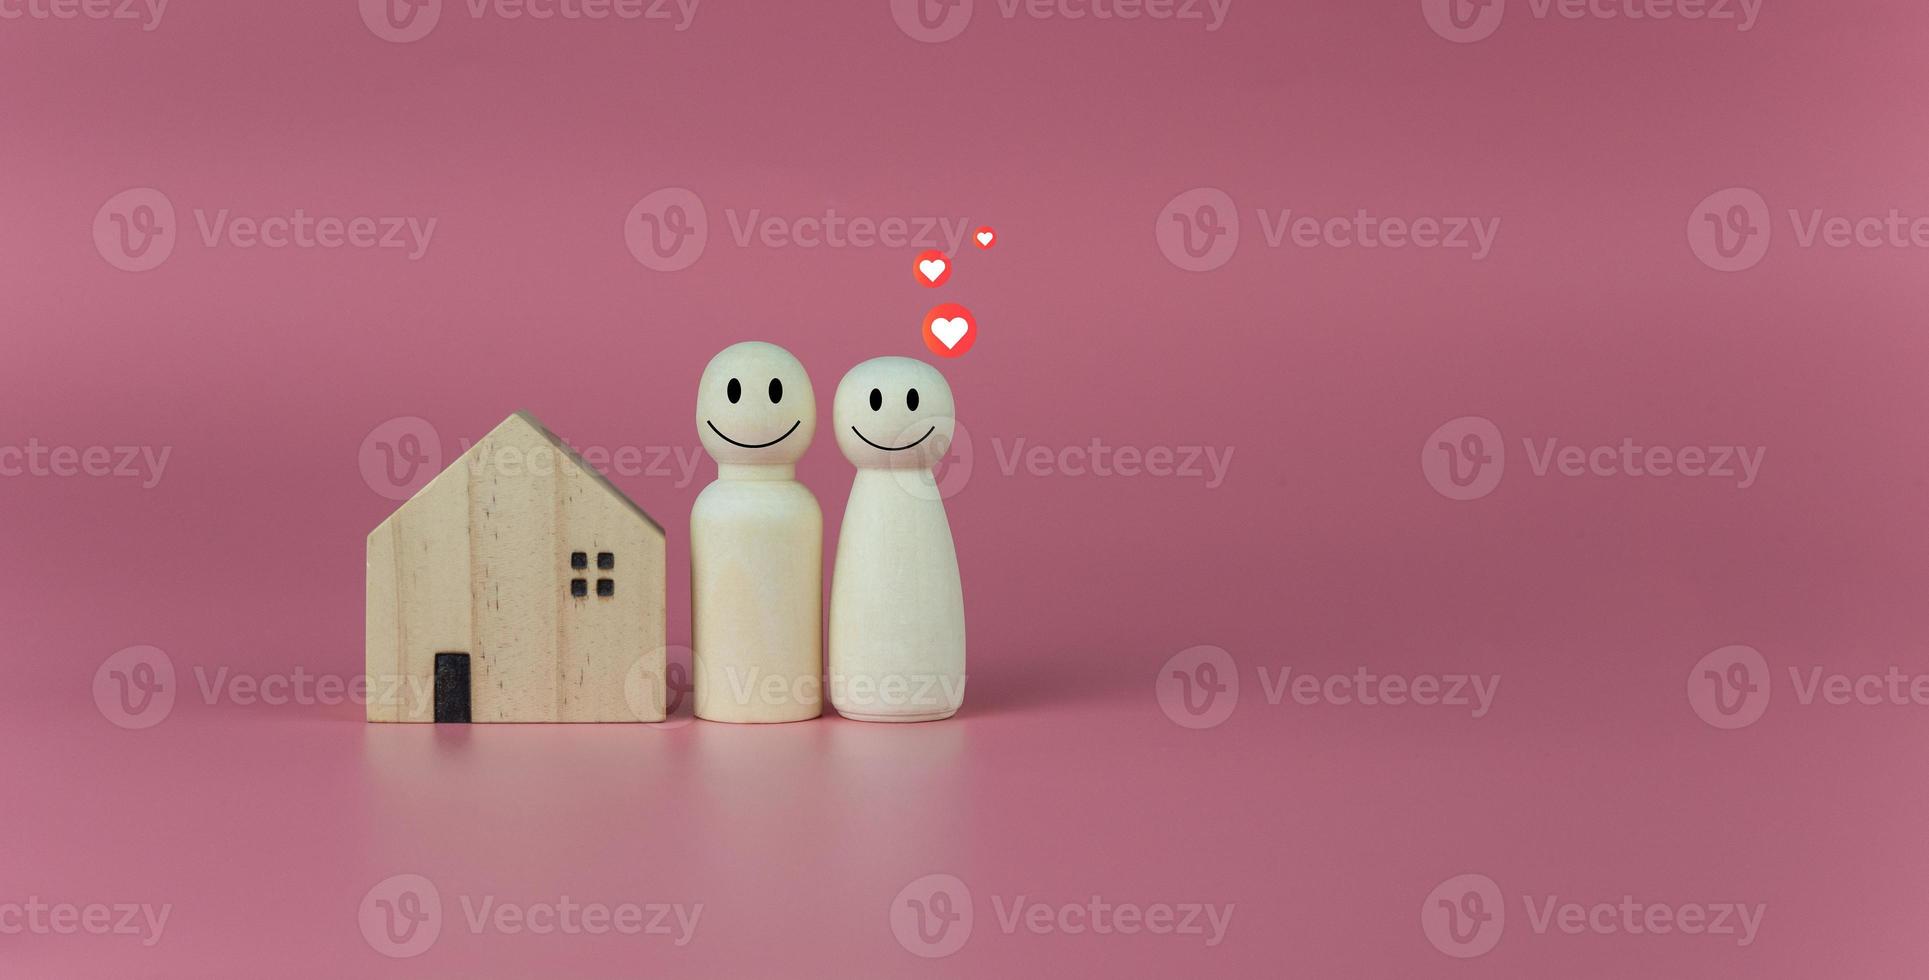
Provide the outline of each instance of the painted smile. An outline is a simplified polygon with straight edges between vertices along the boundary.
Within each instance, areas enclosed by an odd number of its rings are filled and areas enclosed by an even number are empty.
[[[868,439],[853,425],[851,430],[868,445],[881,450],[891,452],[908,450],[923,442],[930,435],[936,430],[934,425],[924,435],[912,443],[903,446],[895,447],[882,446]]]
[[[743,448],[754,449],[769,447],[781,442],[796,430],[801,423],[800,418],[782,435],[765,443],[751,444],[740,442],[721,432],[713,423],[706,419],[706,423],[717,435],[733,445]]]

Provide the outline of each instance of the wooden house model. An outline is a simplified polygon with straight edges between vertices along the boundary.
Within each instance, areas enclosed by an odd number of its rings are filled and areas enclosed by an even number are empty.
[[[371,722],[648,722],[664,720],[666,558],[664,531],[655,521],[529,414],[518,411],[477,442],[376,528],[367,538],[366,627],[367,719]]]

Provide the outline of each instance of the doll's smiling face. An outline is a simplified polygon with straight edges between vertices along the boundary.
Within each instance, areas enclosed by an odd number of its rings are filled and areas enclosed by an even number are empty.
[[[815,421],[814,391],[802,364],[785,349],[763,342],[744,342],[727,347],[709,362],[699,383],[696,419],[701,443],[718,463],[760,465],[793,463],[801,457],[814,435]]]
[[[838,445],[846,457],[858,467],[929,468],[944,456],[955,433],[955,411],[952,394],[943,376],[933,367],[921,361],[900,357],[883,357],[860,363],[844,376],[833,399],[833,415]]]

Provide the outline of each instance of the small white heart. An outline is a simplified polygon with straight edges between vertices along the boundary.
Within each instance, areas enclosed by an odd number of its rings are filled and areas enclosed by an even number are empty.
[[[988,232],[978,232],[976,236],[978,242],[982,245],[989,245],[993,238],[993,233]]]
[[[936,282],[943,274],[947,264],[943,260],[933,259],[919,261],[919,270],[928,282]]]
[[[969,322],[963,317],[935,319],[932,324],[932,333],[949,349],[953,349],[969,330]]]

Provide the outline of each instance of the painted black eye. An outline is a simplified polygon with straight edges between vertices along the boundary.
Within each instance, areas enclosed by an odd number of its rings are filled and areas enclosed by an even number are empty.
[[[919,397],[917,389],[913,388],[908,390],[907,401],[907,407],[912,411],[916,411],[919,403]]]
[[[741,387],[740,383],[737,379],[731,378],[728,384],[726,394],[730,403],[734,404],[740,401],[741,395]]]
[[[769,395],[770,401],[774,404],[781,402],[783,391],[781,380],[773,378],[770,383],[769,388]]]
[[[877,411],[881,410],[882,402],[882,395],[881,390],[874,388],[870,394],[869,402],[873,411]]]

